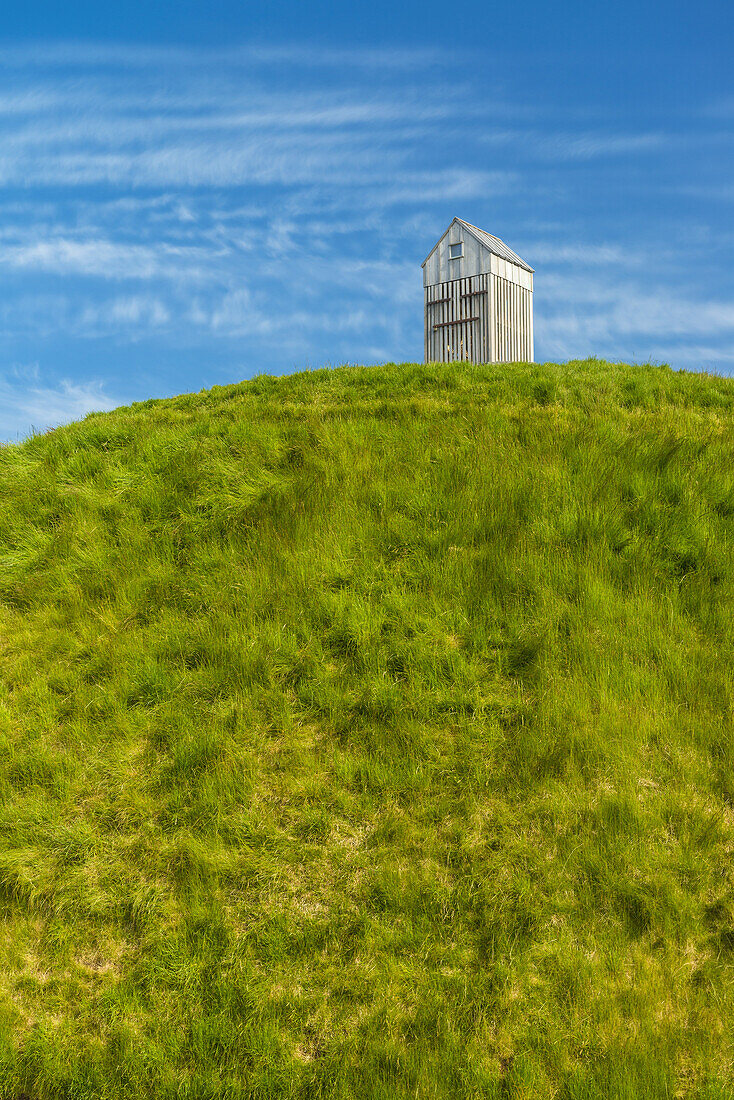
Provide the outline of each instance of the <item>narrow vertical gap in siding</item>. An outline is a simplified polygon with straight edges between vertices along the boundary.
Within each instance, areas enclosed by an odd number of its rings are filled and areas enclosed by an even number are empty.
[[[510,349],[510,360],[514,362],[515,356],[515,336],[514,313],[514,284],[508,280],[508,307],[509,316],[508,321],[509,327]]]
[[[525,333],[526,331],[524,305],[524,290],[520,285],[518,288],[518,315],[519,337],[519,353],[522,361],[527,361],[525,349]]]
[[[484,292],[483,298],[485,310],[485,316],[483,328],[485,344],[484,353],[486,357],[485,362],[491,362],[491,348],[492,344],[491,335],[491,273],[484,276],[484,282],[483,286]]]
[[[435,315],[435,307],[431,307],[429,313],[427,325],[428,325],[429,355],[429,361],[433,361],[435,357],[434,340],[433,326]],[[431,303],[434,299],[435,295],[435,287],[430,287]]]
[[[480,350],[481,362],[485,363],[488,361],[487,340],[487,309],[488,305],[487,286],[487,275],[480,275],[479,288],[481,292],[479,299],[480,303],[480,341],[481,345]]]
[[[508,279],[508,321],[509,353],[510,361],[514,361],[514,325],[513,321],[514,305],[513,285]]]
[[[424,362],[429,362],[428,330],[429,328],[429,302],[430,288],[425,286],[424,291]]]
[[[444,345],[444,361],[450,361],[450,327],[445,324],[442,330]],[[445,301],[442,306],[444,313],[444,321],[448,321],[450,318],[451,301]],[[445,285],[445,292],[444,297],[448,297],[451,293],[451,285],[449,281]]]
[[[460,356],[459,352],[461,341],[461,325],[453,324],[449,326],[449,331],[451,335],[451,346],[452,362],[455,362]],[[459,305],[460,282],[456,278],[452,284],[451,291],[452,295],[451,306],[451,320],[456,321],[460,320]],[[461,260],[457,262],[461,264]]]
[[[462,326],[462,342],[461,359],[466,360],[467,356],[468,342],[469,338],[468,325],[468,321],[463,321]],[[462,312],[461,315],[465,319],[468,315],[466,309],[467,299],[463,298],[460,299]],[[466,280],[462,280],[462,289],[460,293],[463,294],[466,288]]]
[[[517,323],[515,319],[515,283],[510,283],[510,331],[512,332],[513,350],[513,363],[517,360]]]
[[[516,328],[514,316],[515,294],[514,295],[515,288],[514,284],[510,281],[509,286],[510,324],[511,354],[511,359],[513,362],[516,358],[515,340]]]
[[[514,312],[514,284],[508,280],[508,317],[509,355],[510,361],[514,361],[515,357],[515,335]]]
[[[435,330],[435,334],[437,350],[437,361],[444,361],[445,357],[443,346],[443,335],[444,329],[440,327]],[[438,307],[436,314],[436,324],[440,325],[444,318],[444,305],[440,301]],[[439,298],[443,297],[443,284],[439,284]]]
[[[473,361],[474,344],[474,323],[467,320],[467,353],[466,358],[469,362]],[[470,297],[465,299],[466,314],[469,318],[474,315],[473,304],[473,298]],[[470,291],[474,280],[470,278],[465,282],[466,292]]]
[[[526,292],[524,288],[521,288],[521,306],[522,328],[522,352],[524,361],[528,361],[527,348],[527,324],[526,301]]]
[[[482,362],[481,341],[481,336],[482,332],[481,323],[481,275],[474,280],[476,292],[476,296],[473,300],[476,307],[471,313],[479,319],[473,324],[474,342],[474,355],[473,362]]]
[[[433,360],[440,361],[441,352],[439,338],[440,329],[436,330],[432,330],[433,348]],[[433,315],[433,323],[436,324],[440,319],[440,304],[434,306]],[[440,288],[440,283],[435,286],[435,299],[440,297],[441,293]]]
[[[521,333],[522,339],[521,343],[522,349],[522,359],[527,362],[527,358],[526,339],[527,329],[525,309],[525,290],[521,286],[520,291],[521,325]]]
[[[514,282],[511,285],[512,320],[513,361],[517,361],[519,358],[517,343],[518,328],[516,307],[517,303],[517,288]]]
[[[467,318],[471,315],[466,306],[470,305],[471,300],[467,298],[462,298],[463,314],[467,319],[463,327],[465,331],[465,341],[464,352],[462,358],[467,361],[470,358],[469,351],[471,344],[471,326]],[[468,279],[464,281],[463,294],[466,294],[471,281]]]
[[[432,329],[433,349],[433,359],[440,362],[440,346],[438,337],[441,330]],[[433,312],[433,325],[437,324],[440,319],[440,305],[435,305]],[[440,282],[436,286],[435,298],[440,298]]]
[[[508,306],[507,283],[503,278],[502,282],[503,294],[502,293],[503,301],[503,362],[508,362]]]
[[[499,317],[499,306],[498,297],[499,289],[497,277],[493,274],[492,279],[493,309],[493,320],[494,362],[499,361],[499,335],[498,331]]]
[[[492,292],[494,300],[494,359],[495,363],[500,363],[500,283],[496,275],[492,275]]]
[[[485,339],[485,348],[486,362],[492,362],[492,357],[493,338],[491,329],[492,317],[492,311],[491,290],[492,278],[491,273],[484,275],[484,287],[485,323],[484,327]]]
[[[496,275],[492,275],[492,293],[493,315],[493,339],[494,343],[493,354],[493,361],[499,361],[498,317],[499,316],[498,293],[498,284]]]
[[[426,290],[426,351],[427,361],[431,361],[433,357],[432,350],[432,324],[433,310],[430,304],[433,298],[433,288],[429,286]]]
[[[440,347],[438,337],[440,330],[432,329],[433,349],[433,357],[434,361],[440,361]],[[433,311],[433,324],[437,324],[440,319],[440,307],[436,305]],[[440,282],[436,287],[435,298],[440,297]]]
[[[500,288],[500,298],[502,307],[501,320],[501,334],[502,346],[501,361],[506,362],[506,346],[505,335],[506,331],[505,320],[505,286],[504,281],[500,278],[499,282]]]
[[[473,352],[471,361],[476,362],[480,361],[480,348],[481,330],[480,321],[473,321],[471,325],[472,333],[472,344]],[[476,277],[471,280],[473,291],[473,295],[470,300],[471,310],[471,316],[480,318],[480,297],[479,293],[480,277]]]
[[[512,284],[509,280],[506,283],[507,305],[507,328],[508,350],[508,361],[512,361],[514,357],[513,330],[513,319],[512,321],[513,309]]]

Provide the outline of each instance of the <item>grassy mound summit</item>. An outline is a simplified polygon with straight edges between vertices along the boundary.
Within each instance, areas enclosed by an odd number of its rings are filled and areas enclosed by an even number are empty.
[[[133,405],[0,450],[0,1100],[243,1100],[247,1098],[605,1098],[729,1098],[734,1077],[734,381],[588,360],[561,366],[408,365],[319,371]]]

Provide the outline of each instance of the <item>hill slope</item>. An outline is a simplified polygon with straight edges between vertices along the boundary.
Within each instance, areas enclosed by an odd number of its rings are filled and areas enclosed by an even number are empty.
[[[734,383],[723,379],[590,361],[559,366],[401,366],[323,371],[249,383],[118,410],[0,450],[0,1098],[489,1097],[728,1097],[734,1065],[734,809],[733,687]]]

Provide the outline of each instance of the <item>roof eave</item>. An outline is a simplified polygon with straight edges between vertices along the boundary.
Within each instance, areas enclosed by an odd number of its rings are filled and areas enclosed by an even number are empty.
[[[454,223],[462,221],[458,217],[454,217],[447,227],[443,234],[441,234],[426,258],[420,266],[424,267]]]

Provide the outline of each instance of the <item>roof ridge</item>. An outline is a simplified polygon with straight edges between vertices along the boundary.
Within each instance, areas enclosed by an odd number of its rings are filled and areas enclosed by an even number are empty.
[[[452,225],[457,222],[466,228],[478,242],[500,258],[524,269],[533,274],[535,270],[528,264],[500,238],[456,216],[438,239],[421,266],[424,267],[440,243],[449,231]]]

